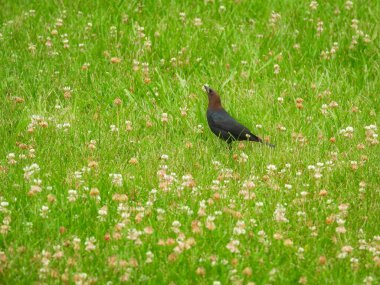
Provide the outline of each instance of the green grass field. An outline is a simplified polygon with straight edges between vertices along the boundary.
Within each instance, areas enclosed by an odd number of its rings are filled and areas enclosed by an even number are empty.
[[[380,284],[380,154],[378,146],[380,94],[380,4],[378,0],[330,1],[267,1],[263,0],[157,1],[4,1],[0,13],[0,284],[258,284]],[[225,109],[255,133],[276,145],[275,150],[256,143],[235,142],[231,150],[209,130],[206,118],[207,96],[201,87],[206,83],[220,93]]]

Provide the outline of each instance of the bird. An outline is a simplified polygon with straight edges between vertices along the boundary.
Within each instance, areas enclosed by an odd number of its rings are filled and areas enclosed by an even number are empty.
[[[204,88],[208,96],[208,100],[207,117],[208,124],[211,130],[216,136],[225,141],[230,145],[234,141],[240,141],[244,140],[256,142],[261,143],[273,148],[275,147],[275,145],[265,142],[259,137],[255,135],[246,127],[240,123],[231,116],[226,111],[223,107],[221,101],[220,97],[217,92],[212,89],[207,85],[204,85]]]

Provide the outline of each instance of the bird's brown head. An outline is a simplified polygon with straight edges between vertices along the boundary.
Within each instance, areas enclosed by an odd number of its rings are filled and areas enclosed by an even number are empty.
[[[208,95],[209,104],[208,105],[208,109],[218,109],[222,108],[220,96],[212,89],[209,86],[205,85],[204,84],[204,88],[206,92]]]

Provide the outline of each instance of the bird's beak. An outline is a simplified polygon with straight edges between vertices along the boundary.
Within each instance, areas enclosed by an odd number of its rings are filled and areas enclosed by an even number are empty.
[[[205,88],[206,93],[210,93],[211,92],[211,88],[210,88],[206,85],[204,85],[204,90]]]

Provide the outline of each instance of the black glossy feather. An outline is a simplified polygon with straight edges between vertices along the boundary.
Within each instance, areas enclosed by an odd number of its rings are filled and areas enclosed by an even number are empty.
[[[258,137],[250,132],[248,128],[238,122],[232,117],[223,109],[217,110],[207,110],[207,118],[209,126],[213,133],[222,139],[230,143],[236,140],[248,140],[252,141],[261,142],[262,140]]]

